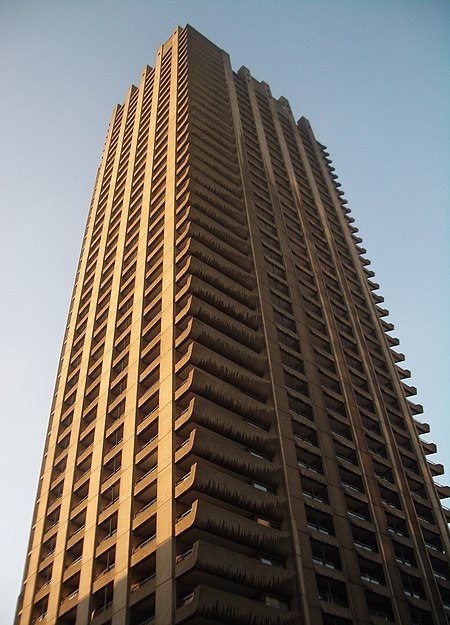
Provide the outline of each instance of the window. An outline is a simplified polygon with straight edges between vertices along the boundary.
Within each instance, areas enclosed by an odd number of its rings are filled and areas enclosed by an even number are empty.
[[[352,625],[352,622],[347,619],[324,613],[322,616],[323,624],[324,625]]]
[[[119,482],[117,482],[109,488],[106,492],[102,494],[102,501],[101,512],[107,508],[118,500],[119,496]]]
[[[373,461],[374,474],[379,478],[392,484],[394,484],[394,479],[391,468],[375,461]]]
[[[313,561],[316,564],[327,568],[341,570],[341,565],[339,551],[337,547],[312,539],[311,540],[311,546]]]
[[[252,484],[254,488],[263,492],[270,493],[275,493],[274,489],[266,485],[259,482],[252,482]]]
[[[114,567],[115,563],[115,546],[113,546],[100,556],[96,559],[95,566],[96,578],[97,578],[106,573]]]
[[[295,333],[296,331],[296,325],[295,320],[290,318],[283,314],[275,310],[274,313],[274,319],[276,323],[280,326],[289,330]]]
[[[289,602],[284,599],[281,599],[277,597],[269,595],[265,595],[265,604],[268,606],[276,608],[283,610],[289,610],[290,608]]]
[[[342,460],[347,463],[351,464],[358,467],[358,461],[356,455],[356,451],[350,447],[348,447],[336,441],[335,446],[335,451],[336,457]]]
[[[32,622],[36,622],[45,618],[47,614],[48,600],[48,595],[47,595],[33,606],[32,613],[33,617]]]
[[[276,291],[283,294],[287,296],[289,296],[289,289],[287,284],[283,283],[269,275],[268,278],[268,282],[270,287]]]
[[[386,518],[389,532],[405,537],[409,536],[406,523],[405,521],[394,516],[390,514],[386,514]]]
[[[260,562],[269,566],[274,566],[283,567],[283,563],[282,560],[273,557],[269,555],[261,554],[259,560],[260,558]]]
[[[416,565],[416,561],[414,553],[414,550],[410,547],[401,544],[393,540],[393,545],[396,558],[397,562],[406,566],[415,567]]]
[[[96,592],[93,596],[94,615],[98,614],[105,610],[112,605],[113,599],[113,584],[109,583]]]
[[[335,535],[334,528],[331,516],[323,511],[314,509],[306,506],[307,527],[311,529],[319,532],[326,535]]]
[[[323,474],[323,468],[321,458],[317,455],[310,452],[304,449],[297,449],[297,461],[298,465],[308,470],[316,473]]]
[[[279,343],[288,347],[300,353],[300,346],[299,342],[297,338],[277,328],[277,334]]]
[[[50,583],[52,576],[52,570],[53,564],[52,564],[48,566],[43,570],[43,571],[39,573],[37,581],[37,590],[39,590],[44,587],[46,586]]]
[[[267,527],[275,529],[280,529],[280,523],[263,517],[256,517],[255,520],[258,524]]]
[[[283,259],[280,253],[279,253],[272,249],[268,246],[263,243],[263,251],[265,258],[274,260],[280,264],[281,266],[283,263]]]
[[[364,486],[363,481],[361,476],[357,474],[352,471],[345,469],[341,466],[339,468],[341,476],[341,482],[343,486],[356,492],[360,493],[364,493]]]
[[[288,352],[283,349],[280,350],[282,363],[300,373],[304,373],[304,366],[302,360],[298,357]]]
[[[285,385],[289,388],[306,396],[308,396],[308,385],[306,381],[299,377],[291,373],[284,371],[284,377]]]
[[[352,525],[352,530],[354,542],[355,546],[365,551],[378,552],[377,542],[376,535],[371,531],[355,525]]]
[[[345,584],[336,580],[328,578],[318,574],[316,574],[317,585],[320,599],[325,602],[340,605],[346,607],[348,606],[348,601]]]
[[[383,570],[382,565],[377,562],[364,558],[358,556],[359,568],[360,566],[361,579],[373,584],[378,585],[385,585],[385,578]]]
[[[292,422],[293,434],[295,440],[307,442],[316,446],[318,445],[317,433],[314,429],[303,424],[293,420]]]
[[[306,418],[312,421],[314,417],[313,416],[313,410],[312,406],[299,398],[292,395],[288,394],[289,409],[293,412]]]
[[[327,486],[308,477],[302,475],[301,478],[302,491],[304,496],[318,502],[328,504],[329,502],[327,490]]]
[[[337,419],[333,415],[328,415],[329,422],[331,431],[345,438],[350,441],[353,441],[351,430],[349,425]]]
[[[429,611],[421,609],[411,605],[409,605],[410,616],[412,625],[433,625],[434,621]]]
[[[272,273],[274,275],[283,279],[286,279],[286,274],[285,270],[274,262],[270,261],[266,259],[265,262],[267,271]]]
[[[401,510],[399,495],[397,493],[387,489],[379,486],[381,501],[386,505],[393,508]]]
[[[436,578],[447,582],[450,578],[450,569],[448,565],[445,561],[439,560],[433,557],[430,557],[431,564],[433,568],[433,573]]]
[[[287,300],[279,295],[271,291],[271,301],[273,305],[290,313],[291,314],[293,314],[293,309],[291,303]]]
[[[354,518],[365,521],[371,521],[370,514],[368,504],[355,498],[351,497],[347,495],[346,497],[347,509],[348,515]]]
[[[394,618],[390,599],[389,599],[383,595],[380,595],[370,591],[366,591],[366,600],[368,608],[370,614],[384,620],[390,621],[394,621]]]
[[[403,585],[404,593],[408,596],[417,599],[425,599],[425,593],[423,585],[420,579],[407,574],[401,573],[401,577]]]
[[[426,546],[430,549],[434,551],[443,551],[442,543],[438,534],[433,531],[429,531],[428,529],[422,528],[422,532]]]
[[[435,523],[434,518],[432,510],[427,506],[414,502],[416,510],[417,515],[419,519],[428,523],[433,524]]]

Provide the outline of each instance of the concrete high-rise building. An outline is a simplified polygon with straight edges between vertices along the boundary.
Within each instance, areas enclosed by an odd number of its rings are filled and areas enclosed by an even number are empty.
[[[96,182],[79,264],[55,391],[22,590],[18,604],[16,625],[220,625],[341,625],[398,624],[441,625],[449,621],[450,593],[448,514],[439,503],[450,491],[432,480],[444,469],[425,458],[437,448],[419,437],[429,429],[415,418],[422,408],[408,399],[416,390],[402,381],[410,374],[396,363],[400,361],[377,289],[324,146],[315,139],[307,119],[295,121],[286,98],[273,99],[266,83],[256,81],[244,67],[234,74],[227,55],[190,27],[176,30],[158,52],[155,68],[145,67],[139,87],[130,87],[125,102],[114,109]]]

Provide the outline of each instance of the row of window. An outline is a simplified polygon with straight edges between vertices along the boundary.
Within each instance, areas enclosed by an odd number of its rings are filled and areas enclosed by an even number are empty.
[[[238,369],[234,364],[233,355],[217,357],[211,352],[208,368],[209,375],[207,388],[198,391],[201,397],[208,400],[208,404],[214,413],[213,404],[217,406],[218,415],[225,413],[216,425],[212,420],[208,420],[208,425],[220,428],[219,431],[237,446],[237,450],[243,451],[239,421],[243,427],[255,430],[254,446],[247,448],[249,459],[247,466],[249,474],[247,480],[240,474],[240,479],[253,487],[259,493],[254,496],[258,502],[267,501],[273,497],[274,490],[273,486],[251,476],[252,466],[257,466],[263,461],[270,462],[271,458],[264,449],[258,449],[259,431],[266,436],[267,425],[263,426],[260,415],[265,413],[267,409],[262,398],[252,397],[249,389],[245,393],[249,400],[236,401],[232,409],[230,401],[219,391],[221,382],[217,382],[217,393],[214,388],[216,376],[227,380],[228,370],[238,373]],[[247,290],[241,287],[239,296],[235,298],[230,289],[229,279],[234,275],[231,269],[236,261],[221,251],[220,246],[210,242],[199,231],[194,236],[201,239],[202,243],[207,247],[215,245],[223,260],[218,264],[211,260],[218,272],[227,276],[226,283],[205,269],[200,276],[205,285],[211,284],[216,295],[211,298],[211,288],[193,292],[202,300],[205,296],[208,302],[204,307],[200,304],[200,318],[217,329],[226,333],[233,332],[232,328],[236,323],[235,319],[240,319],[240,323],[247,326],[246,336],[242,336],[248,346],[255,344],[255,349],[260,349],[258,337],[260,333],[251,309],[247,307],[253,299],[247,299]],[[208,190],[200,191],[196,189],[196,194],[208,193],[209,207],[206,213],[202,204],[197,204],[197,208],[209,217],[211,221],[203,221],[201,227],[213,235],[218,225],[227,225],[230,230],[239,232],[240,217],[232,211],[227,197],[219,191],[218,186],[231,192],[233,170],[231,172],[229,184],[213,175],[215,188],[211,186]],[[209,127],[201,131],[206,132],[209,138],[208,149],[209,156],[214,164],[213,154],[219,155],[216,160],[224,158],[224,149],[234,152],[235,147],[225,140],[225,136],[220,136],[220,127],[213,133]],[[180,580],[177,585],[178,605],[184,605],[192,601],[195,588],[189,581]],[[192,539],[188,532],[177,537],[177,550],[181,553],[180,560],[192,550]],[[190,513],[190,499],[181,492],[177,502],[180,512],[180,519]],[[278,597],[265,595],[259,599],[268,605],[286,609],[289,604]],[[279,566],[282,562],[270,551],[263,556],[263,562],[268,565]],[[219,114],[223,106],[227,106],[227,96],[225,90],[216,94],[223,104],[218,101],[214,104]],[[280,528],[278,523],[268,512],[268,517],[260,521],[267,528]],[[206,67],[202,80],[213,86],[215,82],[214,71],[210,76]],[[239,384],[249,376],[246,370],[240,363]],[[191,476],[190,472],[181,475],[179,485]],[[197,179],[198,185],[204,185],[205,181],[199,175]],[[225,427],[229,418],[234,424],[232,428]],[[232,164],[237,161],[236,153],[232,153]],[[229,223],[225,224],[223,214],[225,210]],[[221,364],[221,375],[216,368],[217,364]],[[180,318],[181,329],[184,329],[184,320]],[[211,543],[215,542],[214,534],[210,534]],[[229,488],[232,488],[233,481],[229,480]],[[254,536],[259,535],[255,526]],[[239,506],[245,508],[247,504],[243,503]],[[184,285],[180,283],[179,288],[183,289]],[[225,463],[226,456],[220,461]],[[221,470],[221,463],[216,469]],[[195,423],[195,411],[194,410],[193,419]],[[236,498],[230,495],[233,502]],[[247,231],[242,234],[247,237]],[[213,309],[217,309],[216,315]]]
[[[275,277],[273,283],[282,284],[278,278],[282,279],[286,277],[282,267],[282,257],[278,251],[280,247],[277,241],[275,228],[262,220],[263,225],[263,249],[269,264],[268,268]],[[341,320],[342,314],[337,320],[340,333],[346,343],[346,347],[357,354],[355,345],[353,342],[351,326]],[[375,474],[385,481],[393,482],[392,472],[390,468],[379,462],[374,462]],[[298,392],[305,392],[306,388],[301,379],[289,373],[286,377],[287,386]],[[360,410],[367,410],[374,413],[374,405],[359,391],[356,395]],[[279,314],[275,316],[278,324],[287,329],[294,330],[296,323],[289,319],[288,315]],[[324,385],[340,394],[339,383],[323,371]],[[298,348],[298,344],[291,338],[287,332],[279,333],[280,342],[294,349]],[[367,382],[355,372],[353,376],[354,386],[368,394]],[[313,459],[307,457],[302,459],[311,470],[320,470],[320,461],[317,457]],[[378,447],[378,442],[368,438],[372,443],[372,450],[383,457],[387,456],[386,447]],[[324,243],[325,239],[316,220],[313,229],[316,238]],[[328,274],[324,272],[330,288],[339,289],[338,282]],[[348,463],[357,464],[354,452],[346,452],[343,457]],[[284,304],[281,295],[282,289],[277,297],[277,304],[288,310],[290,305],[288,301]],[[259,170],[256,175],[260,193],[263,182],[263,171]],[[303,439],[314,440],[313,429],[301,434]],[[384,491],[384,500],[391,502],[393,496],[387,496]],[[352,438],[348,428],[344,426],[348,438]],[[357,370],[361,367],[356,359],[354,364],[358,363]],[[373,333],[369,329],[368,333],[371,337]],[[351,488],[355,488],[354,484],[350,483]],[[370,422],[375,423],[371,419],[367,417]],[[323,332],[324,325],[320,328]],[[371,424],[370,429],[374,430]],[[287,296],[290,291],[286,291]],[[343,304],[339,300],[339,305]],[[318,459],[318,463],[313,461]]]
[[[131,313],[126,313],[131,309],[133,294],[131,293],[123,304],[119,302],[117,331],[115,352],[117,365],[113,369],[110,396],[110,417],[107,418],[104,448],[105,454],[100,501],[100,515],[117,500],[119,493],[119,480],[111,484],[111,480],[120,468],[121,451],[116,449],[121,441],[123,428],[115,423],[121,418],[124,404],[116,401],[126,390],[126,366],[127,354],[122,353],[129,343],[123,335],[130,323]],[[82,538],[71,545],[71,541],[83,528],[86,509],[77,510],[87,497],[89,479],[83,480],[84,475],[88,476],[91,455],[87,451],[92,446],[94,427],[85,427],[78,443],[78,459],[74,477],[75,490],[72,496],[74,520],[70,522],[70,527],[76,529],[70,534],[66,558],[67,566],[72,567],[81,556]],[[94,328],[94,345],[97,338],[97,345],[93,348],[98,352],[98,345],[105,338],[100,328],[107,315],[111,278],[106,286],[104,281],[113,266],[113,256],[117,242],[116,225],[121,209],[121,202],[116,193],[116,207],[111,216],[109,236],[111,243],[107,244],[107,249],[104,264],[103,282],[98,305],[99,311]],[[131,128],[138,95],[136,91],[132,97],[122,148],[122,165],[118,172],[116,190],[120,197],[120,186],[124,184],[125,168],[131,143]],[[95,405],[91,406],[98,398],[98,384],[92,388],[101,371],[101,367],[91,367],[86,386],[85,413],[87,417],[87,424],[95,425]],[[127,283],[133,268],[128,268],[136,254],[137,239],[134,215],[138,214],[139,206],[133,205],[133,225],[125,251],[121,287]],[[56,450],[58,456],[69,444],[69,434],[66,433],[72,423],[74,413],[69,413],[60,423],[61,438]],[[93,299],[91,287],[82,298],[81,311],[77,329],[78,337],[71,354],[75,356],[81,346],[82,335],[80,321],[83,317],[83,306],[88,309],[88,301]],[[100,575],[112,567],[114,560],[114,546],[97,558],[99,571],[95,571]],[[63,602],[76,595],[76,580],[78,573],[71,577],[63,584],[62,597]],[[80,359],[77,355],[72,361],[72,368],[70,372],[69,385],[76,389]],[[48,541],[44,542],[42,554],[44,558],[51,554],[56,544],[56,533]],[[59,480],[51,492],[49,500],[50,509],[62,492],[62,480]],[[148,460],[137,465],[137,485],[148,472]],[[90,254],[89,263],[94,262],[94,253],[98,255],[98,226],[94,226],[95,248]],[[62,473],[66,459],[59,460],[55,470]],[[108,521],[110,527],[107,535],[111,535],[115,530],[113,516]],[[52,522],[57,522],[59,507],[51,513]],[[66,397],[65,411],[74,401],[70,399],[74,394]],[[137,176],[141,175],[142,165],[137,162]],[[99,206],[97,221],[105,208]],[[88,264],[86,279],[90,280],[90,268]],[[46,566],[45,575],[49,574],[50,566]],[[94,352],[92,352],[91,361],[95,362]],[[92,604],[98,603],[95,595]],[[141,128],[141,140],[145,134]],[[149,114],[143,122],[148,123]],[[104,526],[100,525],[99,536]],[[130,293],[132,289],[128,289],[125,295]],[[108,435],[113,426],[114,430]]]

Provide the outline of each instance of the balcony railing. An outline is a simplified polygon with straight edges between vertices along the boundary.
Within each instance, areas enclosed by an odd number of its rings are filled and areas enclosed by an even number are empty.
[[[134,514],[134,518],[152,506],[157,500],[157,498],[155,497],[141,508]]]
[[[156,539],[156,533],[155,533],[132,549],[134,553],[139,550],[146,546],[148,544]]]

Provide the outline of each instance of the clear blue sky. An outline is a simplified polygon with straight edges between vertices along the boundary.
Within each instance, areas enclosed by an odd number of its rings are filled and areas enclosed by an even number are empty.
[[[10,623],[22,573],[58,358],[93,184],[113,106],[123,98],[130,83],[138,81],[143,65],[153,63],[158,46],[168,38],[174,26],[188,22],[230,53],[235,70],[245,64],[255,77],[270,83],[274,96],[287,96],[295,115],[309,118],[318,139],[328,146],[374,270],[403,351],[433,431],[426,438],[439,444],[438,454],[430,458],[450,465],[449,372],[449,104],[450,88],[448,76],[450,5],[446,0],[93,0],[1,0],[0,5],[0,51],[2,80],[0,90],[0,177],[2,305],[0,311],[1,357],[1,494],[6,510],[1,516],[0,623]]]

